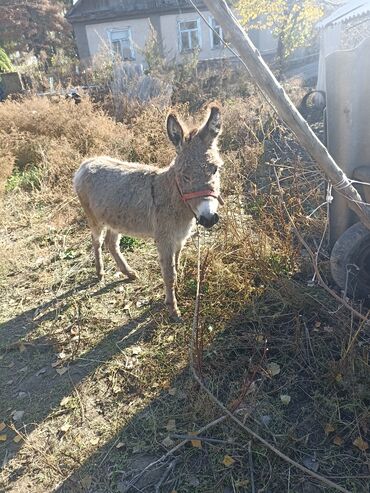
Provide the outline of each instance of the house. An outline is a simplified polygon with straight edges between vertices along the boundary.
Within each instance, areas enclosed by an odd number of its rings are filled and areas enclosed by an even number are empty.
[[[222,29],[206,8],[202,1],[196,0],[195,3],[208,23],[214,28],[213,32],[188,0],[78,0],[65,16],[73,27],[80,59],[86,63],[91,63],[92,59],[104,48],[117,53],[125,60],[131,60],[137,63],[143,63],[145,59],[143,51],[153,29],[156,33],[163,55],[169,60],[181,61],[182,56],[199,50],[199,60],[221,59],[233,56],[231,52],[225,48],[221,40],[223,36]],[[251,31],[251,38],[263,55],[275,53],[277,44],[276,40],[269,31]]]
[[[370,37],[370,0],[348,0],[345,4],[333,11],[330,15],[323,19],[316,25],[320,34],[320,50],[317,89],[326,92],[326,58],[335,51],[352,49],[359,45],[363,40]],[[318,104],[321,98],[318,98]]]

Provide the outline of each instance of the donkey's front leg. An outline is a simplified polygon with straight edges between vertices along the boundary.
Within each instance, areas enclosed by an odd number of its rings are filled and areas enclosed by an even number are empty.
[[[176,267],[176,252],[174,246],[167,243],[157,243],[161,268],[165,286],[165,290],[166,296],[165,301],[169,311],[170,317],[177,321],[180,319],[180,311],[178,310],[176,296],[175,292],[177,276]]]

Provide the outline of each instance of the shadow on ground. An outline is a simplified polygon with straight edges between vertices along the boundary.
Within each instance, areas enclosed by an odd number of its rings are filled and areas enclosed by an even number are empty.
[[[314,332],[316,314],[312,312],[301,314],[287,306],[272,316],[262,308],[260,313],[251,314],[250,308],[233,320],[204,350],[203,371],[204,380],[220,400],[228,404],[238,401],[237,412],[239,417],[266,439],[297,461],[358,493],[365,492],[368,476],[366,461],[348,442],[342,452],[330,443],[324,429],[333,402],[346,401],[350,390],[341,384],[334,387],[327,367],[340,356],[331,332],[318,335]],[[185,368],[143,409],[137,413],[107,442],[99,446],[87,460],[65,473],[63,481],[53,491],[60,493],[157,492],[194,492],[209,493],[250,492],[253,479],[256,491],[271,493],[290,490],[299,493],[333,492],[290,467],[255,441],[249,444],[250,437],[227,421],[204,434],[205,441],[189,443],[142,474],[145,467],[161,458],[182,439],[175,435],[187,435],[223,415],[205,396],[190,376],[189,368]],[[46,419],[85,378],[124,349],[133,346],[141,339],[150,340],[157,328],[154,315],[161,306],[155,305],[111,331],[91,350],[70,364],[67,372],[56,379],[55,370],[51,365],[55,353],[52,340],[35,341],[35,350],[27,350],[15,364],[17,370],[40,353],[39,344],[46,344],[41,360],[44,366],[30,376],[20,377],[11,385],[12,393],[4,411],[14,408],[20,392],[30,395],[34,409],[29,432]],[[51,302],[24,313],[0,327],[8,346],[47,319],[52,320],[61,308],[59,304],[62,300],[68,307],[68,299],[75,294],[91,287],[89,282],[74,290],[70,290]],[[15,491],[11,485],[26,472],[20,464],[11,473],[6,491]],[[2,360],[5,380],[11,380],[15,368],[5,366],[12,350],[8,347]],[[357,409],[347,409],[342,418],[347,424],[353,422]],[[273,377],[265,371],[266,363],[277,363],[278,373]],[[91,296],[97,296],[114,288],[118,282],[92,292]],[[254,300],[253,306],[265,307],[268,300],[262,295],[260,300]],[[15,455],[20,448],[13,443],[6,453]],[[117,405],[122,397],[109,394],[106,399],[115,399]],[[359,385],[366,385],[366,377],[359,375]],[[290,397],[289,405],[282,399],[281,395]],[[265,339],[269,349],[266,357]],[[240,393],[244,386],[247,395]],[[351,381],[352,389],[358,383]]]
[[[145,310],[136,318],[127,318],[126,322],[112,331],[91,350],[83,354],[83,359],[78,357],[62,367],[65,373],[58,375],[58,368],[53,366],[56,358],[56,347],[57,343],[52,334],[38,338],[29,343],[20,342],[25,336],[31,334],[38,326],[46,321],[52,321],[70,308],[73,296],[95,286],[94,282],[87,282],[67,291],[49,302],[37,306],[0,325],[0,365],[3,397],[0,402],[0,421],[12,421],[12,411],[19,409],[31,409],[26,420],[29,424],[25,431],[29,434],[57,408],[64,397],[69,395],[87,376],[92,374],[102,363],[110,359],[125,348],[135,344],[142,336],[149,338],[153,328],[152,315],[162,308],[160,304],[155,304]],[[3,465],[21,449],[22,445],[9,441],[0,448],[0,459]],[[91,298],[107,293],[126,281],[115,281],[90,293]],[[23,471],[14,471],[14,477],[19,476]],[[22,418],[15,424],[19,429]]]

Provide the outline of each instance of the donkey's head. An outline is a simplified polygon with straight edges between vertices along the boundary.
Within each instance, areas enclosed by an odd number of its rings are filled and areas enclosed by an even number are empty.
[[[167,131],[170,139],[176,148],[177,154],[175,162],[176,184],[179,191],[180,199],[187,203],[199,223],[209,229],[220,220],[217,212],[219,203],[223,203],[220,194],[220,183],[219,168],[223,163],[217,148],[217,139],[221,131],[221,112],[218,104],[212,103],[208,108],[208,114],[206,119],[200,127],[194,129],[189,132],[174,112],[169,114],[167,120]]]

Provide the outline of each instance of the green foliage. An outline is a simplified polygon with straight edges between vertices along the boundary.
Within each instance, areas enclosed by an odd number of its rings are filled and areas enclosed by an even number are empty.
[[[141,241],[135,238],[128,236],[122,236],[120,240],[120,246],[122,250],[130,251],[134,250],[142,245]]]
[[[12,191],[18,189],[29,191],[40,189],[41,183],[41,172],[40,168],[32,167],[24,171],[15,170],[11,176],[8,179],[5,186],[5,191]]]
[[[237,4],[237,8],[245,25],[261,30],[268,29],[278,38],[281,45],[282,57],[288,56],[296,49],[303,46],[307,46],[312,37],[314,25],[323,14],[323,10],[320,4],[320,0],[302,0],[298,2],[293,0],[240,0]]]
[[[161,74],[168,71],[168,67],[166,65],[166,61],[163,55],[160,43],[158,39],[157,33],[151,24],[150,27],[150,33],[148,37],[144,47],[143,52],[147,66],[148,73],[156,74],[160,73]]]
[[[12,64],[9,58],[4,49],[0,47],[0,73],[11,72],[13,69]]]

